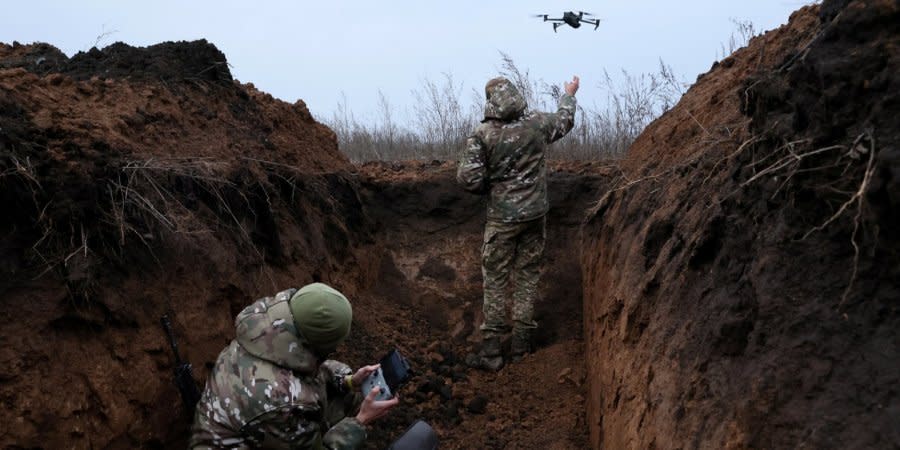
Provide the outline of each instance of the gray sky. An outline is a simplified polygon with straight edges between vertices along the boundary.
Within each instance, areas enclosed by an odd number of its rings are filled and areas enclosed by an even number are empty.
[[[737,26],[730,19],[750,20],[760,32],[785,24],[791,12],[810,2],[801,0],[702,0],[677,2],[669,0],[600,1],[460,0],[439,2],[402,0],[387,2],[338,0],[310,1],[182,1],[158,0],[151,2],[120,0],[62,1],[7,1],[0,19],[0,43],[47,41],[69,55],[89,49],[101,34],[100,47],[119,41],[138,46],[173,40],[208,39],[226,54],[235,77],[290,103],[301,97],[317,117],[330,117],[343,92],[356,115],[374,114],[379,88],[400,112],[413,102],[410,92],[426,77],[435,80],[448,71],[465,86],[467,100],[472,86],[480,90],[486,80],[496,75],[500,60],[498,51],[504,51],[536,78],[559,83],[578,73],[582,79],[579,100],[590,104],[604,97],[598,82],[605,68],[614,74],[623,68],[631,73],[654,72],[661,57],[684,81],[692,81],[716,60]],[[603,20],[597,32],[586,26],[576,30],[564,26],[554,35],[551,26],[529,16],[546,13],[558,17],[563,10],[589,10]]]

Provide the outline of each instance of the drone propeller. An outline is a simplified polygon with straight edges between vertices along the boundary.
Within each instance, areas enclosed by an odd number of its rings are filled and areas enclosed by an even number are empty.
[[[588,12],[580,11],[579,10],[579,14],[583,15],[584,16],[594,16],[594,14]]]

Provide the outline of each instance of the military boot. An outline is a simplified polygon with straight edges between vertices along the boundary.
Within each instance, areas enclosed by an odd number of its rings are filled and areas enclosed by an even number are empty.
[[[491,337],[483,340],[481,348],[478,352],[467,355],[466,359],[466,363],[469,367],[484,370],[493,371],[497,371],[502,368],[504,363],[501,346],[501,342],[499,337]]]
[[[519,331],[513,333],[510,346],[510,360],[513,362],[520,362],[524,355],[533,351],[530,332],[523,332]]]

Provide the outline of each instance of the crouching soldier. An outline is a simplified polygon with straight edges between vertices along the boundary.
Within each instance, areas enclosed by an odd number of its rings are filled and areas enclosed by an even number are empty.
[[[263,298],[246,307],[236,318],[236,337],[219,355],[197,408],[192,433],[191,448],[240,448],[355,449],[361,447],[366,437],[366,425],[385,414],[398,403],[397,398],[377,402],[378,388],[373,389],[362,402],[356,415],[351,415],[362,396],[356,394],[364,379],[377,369],[377,365],[365,366],[354,373],[347,365],[327,358],[349,334],[353,310],[345,296],[327,285],[316,283],[301,288],[284,290],[273,297]]]

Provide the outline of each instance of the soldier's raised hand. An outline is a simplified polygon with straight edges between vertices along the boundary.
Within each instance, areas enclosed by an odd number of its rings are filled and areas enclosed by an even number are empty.
[[[578,76],[573,76],[572,82],[565,82],[564,85],[565,92],[569,95],[574,96],[579,88],[579,83],[580,81]]]

